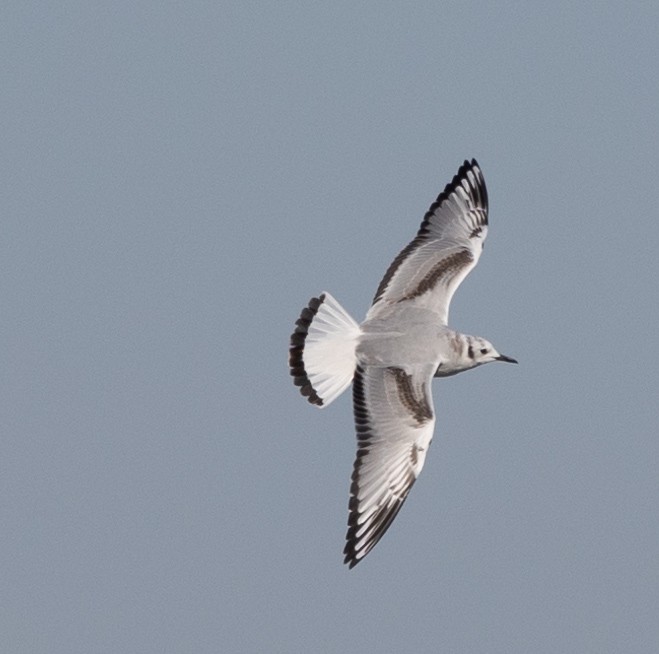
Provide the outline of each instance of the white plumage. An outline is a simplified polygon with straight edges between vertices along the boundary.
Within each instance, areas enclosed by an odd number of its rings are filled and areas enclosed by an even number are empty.
[[[426,213],[415,239],[394,259],[379,286],[372,305],[363,323],[359,326],[328,292],[312,299],[301,314],[291,339],[289,365],[296,385],[312,404],[326,407],[353,381],[353,400],[358,446],[352,477],[344,561],[352,568],[375,546],[392,522],[422,469],[433,436],[435,419],[431,390],[432,378],[451,375],[495,360],[516,362],[499,353],[487,340],[455,332],[447,326],[450,301],[457,287],[478,262],[488,230],[488,198],[483,176],[475,159],[465,163]]]

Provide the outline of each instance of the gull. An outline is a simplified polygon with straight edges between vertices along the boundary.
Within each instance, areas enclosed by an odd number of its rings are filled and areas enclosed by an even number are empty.
[[[434,433],[435,415],[431,391],[432,378],[449,376],[495,361],[518,363],[514,359],[499,353],[489,341],[452,330],[447,324],[450,301],[459,285],[478,262],[488,230],[488,196],[483,176],[477,160],[465,161],[425,215],[415,238],[398,254],[385,273],[364,321],[359,325],[327,291],[311,299],[301,313],[290,341],[289,370],[302,395],[317,408],[329,405],[352,383],[354,416],[357,436],[357,452],[351,479],[348,524],[343,560],[351,569],[369,553],[392,524],[422,469]]]

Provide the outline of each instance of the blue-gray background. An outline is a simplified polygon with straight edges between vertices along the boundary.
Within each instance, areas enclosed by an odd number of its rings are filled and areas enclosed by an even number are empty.
[[[224,652],[655,652],[659,650],[658,276],[659,4],[649,3],[257,3],[241,2],[6,2],[1,13],[2,144],[0,537],[2,650],[11,653]],[[329,289],[360,321],[390,260],[414,234],[427,207],[463,161],[478,157],[490,191],[491,229],[484,257],[455,297],[451,317],[454,327],[486,337],[521,365],[493,365],[434,385],[437,432],[424,472],[390,532],[364,562],[351,572],[341,564],[354,440],[349,393],[322,413],[304,402],[290,382],[286,365],[289,332],[308,297]]]

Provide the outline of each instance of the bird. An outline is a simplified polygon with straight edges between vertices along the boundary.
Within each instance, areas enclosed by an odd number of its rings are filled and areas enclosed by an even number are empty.
[[[475,159],[464,162],[427,211],[413,240],[393,260],[381,281],[364,321],[359,325],[328,291],[312,298],[302,310],[289,343],[289,372],[303,397],[318,408],[328,407],[351,383],[357,448],[351,479],[344,561],[352,569],[375,547],[395,519],[423,467],[432,440],[436,418],[431,390],[432,379],[446,377],[495,361],[517,363],[515,359],[499,353],[487,339],[458,332],[448,326],[449,305],[456,290],[480,258],[488,230],[488,194],[480,166]]]

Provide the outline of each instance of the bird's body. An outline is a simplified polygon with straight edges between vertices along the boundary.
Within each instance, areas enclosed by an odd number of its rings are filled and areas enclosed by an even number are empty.
[[[407,365],[437,362],[436,377],[452,375],[475,367],[482,364],[469,354],[481,349],[486,342],[482,339],[455,331],[442,324],[438,323],[436,314],[430,310],[413,308],[398,305],[394,307],[387,317],[367,318],[360,326],[362,333],[358,340],[356,352],[359,361],[367,365]]]
[[[447,326],[449,303],[456,289],[479,259],[487,233],[488,211],[486,187],[477,162],[466,162],[428,211],[415,238],[393,261],[379,286],[365,320],[359,326],[328,292],[311,300],[300,316],[291,341],[289,365],[296,384],[312,404],[325,407],[353,382],[353,401],[358,447],[352,478],[345,560],[352,568],[374,547],[394,519],[421,470],[433,435],[435,419],[431,390],[432,377],[449,376],[495,360],[515,362],[500,353],[485,339],[456,332]]]

